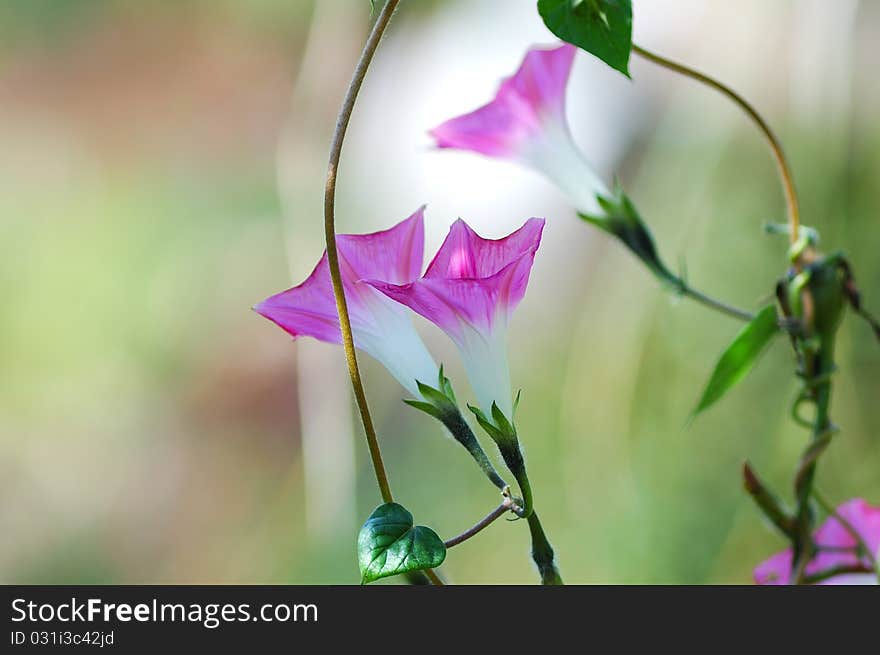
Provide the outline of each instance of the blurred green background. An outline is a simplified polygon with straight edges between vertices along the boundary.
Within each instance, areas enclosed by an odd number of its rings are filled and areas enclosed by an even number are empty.
[[[176,0],[10,0],[0,10],[0,583],[358,583],[354,546],[357,527],[379,501],[338,348],[288,337],[249,310],[258,300],[302,280],[321,254],[321,182],[336,108],[369,23],[367,0]],[[366,85],[341,168],[339,227],[364,232],[392,224],[428,201],[429,248],[436,247],[452,219],[461,214],[490,237],[505,233],[533,214],[550,219],[528,295],[514,320],[510,340],[514,385],[524,390],[518,417],[539,510],[569,583],[738,583],[750,581],[751,567],[783,546],[741,492],[740,465],[746,457],[785,496],[806,434],[787,419],[795,389],[790,353],[780,339],[745,383],[689,428],[684,425],[717,356],[739,328],[734,322],[662,292],[625,251],[575,220],[555,189],[527,172],[465,154],[432,152],[423,132],[438,121],[478,106],[532,43],[553,43],[528,0],[406,1]],[[853,261],[868,305],[880,312],[880,124],[880,91],[873,66],[880,55],[880,4],[861,1],[636,2],[635,34],[639,43],[717,74],[763,109],[786,143],[801,193],[804,221],[820,230],[827,250],[845,249]],[[761,235],[763,222],[782,220],[783,204],[771,160],[753,127],[717,95],[636,60],[631,83],[582,54],[570,92],[572,123],[579,142],[607,175],[618,174],[654,230],[666,260],[683,259],[694,286],[752,309],[768,298],[784,266],[785,240]],[[401,389],[373,362],[364,362],[368,390],[397,498],[446,538],[467,528],[497,503],[496,492],[436,424],[400,403]],[[849,316],[841,331],[833,415],[843,430],[823,462],[819,482],[830,497],[880,499],[880,351],[867,326]],[[442,570],[456,583],[532,583],[525,525],[500,522],[452,552]],[[470,394],[452,349],[430,326],[419,325],[465,398]]]

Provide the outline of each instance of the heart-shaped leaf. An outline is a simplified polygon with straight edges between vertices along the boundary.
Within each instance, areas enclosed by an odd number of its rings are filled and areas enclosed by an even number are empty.
[[[776,309],[772,304],[760,311],[750,323],[746,325],[722,355],[717,364],[698,405],[691,416],[694,417],[715,403],[749,372],[771,339],[780,331]]]
[[[437,567],[444,561],[446,554],[446,547],[438,535],[432,529],[422,526],[414,526],[413,515],[402,506],[396,503],[387,503],[378,507],[370,516],[361,529],[358,538],[358,558],[362,580],[364,584],[383,578],[407,572]]]
[[[560,39],[586,50],[629,78],[628,64],[632,48],[632,11],[631,0],[538,0],[538,10],[547,27]]]

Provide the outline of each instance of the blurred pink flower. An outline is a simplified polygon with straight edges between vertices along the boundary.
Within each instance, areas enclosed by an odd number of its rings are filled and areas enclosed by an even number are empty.
[[[375,288],[433,322],[451,337],[461,352],[468,376],[481,407],[488,412],[494,402],[511,419],[513,409],[506,348],[507,321],[525,293],[536,252],[539,246],[544,225],[544,219],[531,218],[518,230],[502,239],[492,240],[482,238],[460,219],[453,224],[447,237],[422,278],[415,282],[401,284],[380,280],[369,280]]]
[[[854,551],[843,551],[839,550],[856,546],[857,542],[853,535],[834,516],[830,516],[819,528],[814,535],[817,545],[835,550],[819,552],[806,567],[806,575],[813,575],[836,567],[864,565],[870,569],[872,563],[865,557],[858,557]],[[880,507],[872,506],[862,499],[852,499],[837,507],[837,513],[856,530],[873,556],[880,552]],[[754,579],[757,584],[774,585],[789,585],[792,562],[792,550],[788,549],[773,556],[754,569]],[[820,584],[842,585],[851,584],[878,584],[877,573],[849,573],[835,576],[821,582]]]
[[[337,247],[355,346],[378,360],[412,394],[419,396],[416,380],[431,384],[437,379],[438,369],[413,325],[408,311],[362,281],[365,277],[395,284],[406,284],[419,278],[424,252],[424,206],[407,219],[387,230],[365,235],[337,235]],[[312,273],[302,284],[266,299],[254,307],[255,311],[278,325],[293,337],[310,336],[324,342],[341,343],[339,321],[325,252]]]
[[[429,132],[439,147],[473,151],[488,156],[516,161],[539,171],[562,189],[581,212],[592,213],[599,209],[595,194],[609,195],[609,191],[573,142],[566,119],[566,89],[577,48],[566,44],[553,49],[534,48],[528,51],[518,71],[511,77],[503,81],[494,99],[486,105],[472,112],[447,121]]]

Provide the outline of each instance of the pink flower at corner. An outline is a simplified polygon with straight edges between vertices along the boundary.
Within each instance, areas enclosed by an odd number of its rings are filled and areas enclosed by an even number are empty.
[[[453,224],[447,237],[422,278],[417,281],[402,285],[376,280],[368,281],[373,287],[431,321],[449,335],[460,350],[469,379],[482,409],[488,412],[494,402],[511,419],[513,408],[506,347],[506,335],[509,318],[525,294],[534,258],[540,243],[545,220],[532,217],[520,229],[497,241],[482,238],[460,219]]]
[[[494,99],[483,107],[445,122],[430,131],[438,147],[472,151],[491,157],[512,160],[532,168],[543,174],[563,190],[581,212],[592,213],[597,210],[596,194],[609,195],[608,189],[573,142],[566,118],[566,89],[577,50],[573,45],[565,44],[552,49],[533,48],[528,51],[518,71],[503,81]]]
[[[876,556],[880,550],[880,507],[872,506],[862,499],[852,499],[837,507],[837,513],[847,521],[859,534],[872,554]],[[789,585],[792,562],[792,550],[788,549],[771,557],[755,568],[754,577],[756,583],[764,585]],[[817,545],[836,549],[852,547],[856,545],[855,537],[832,515],[819,527],[814,536]],[[862,564],[870,568],[871,564],[866,558],[859,559],[854,552],[841,552],[836,550],[818,553],[806,567],[806,574],[811,575],[840,566],[853,566]],[[878,584],[877,573],[862,573],[860,574],[843,574],[824,580],[820,584],[842,585],[851,584]]]
[[[394,284],[404,284],[417,279],[421,271],[424,253],[424,206],[408,218],[388,230],[362,235],[337,235],[337,244],[341,270],[355,346],[380,361],[397,380],[412,394],[419,396],[416,380],[432,384],[437,379],[438,369],[413,325],[407,310],[363,282],[363,278],[378,279]],[[278,325],[293,337],[308,336],[329,343],[341,343],[339,320],[325,251],[311,275],[300,285],[266,299],[254,307],[255,311]]]

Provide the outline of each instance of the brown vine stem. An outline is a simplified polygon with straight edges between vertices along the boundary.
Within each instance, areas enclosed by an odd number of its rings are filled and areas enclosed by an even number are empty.
[[[471,528],[459,535],[446,541],[445,545],[447,549],[454,547],[464,542],[473,537],[491,524],[512,508],[513,503],[508,497],[495,509]]]
[[[356,101],[375,53],[400,0],[387,0],[374,23],[356,67],[338,116],[330,151],[324,198],[324,215],[325,235],[328,263],[340,324],[343,346],[353,389],[361,417],[376,478],[383,501],[387,503],[394,501],[360,373],[340,269],[335,228],[335,205],[338,169],[344,142]],[[423,572],[435,586],[445,584],[433,570],[428,569]]]
[[[435,571],[431,569],[425,569],[423,572],[430,581],[432,585],[437,586],[444,586],[445,584]]]
[[[765,137],[774,156],[783,186],[787,207],[788,221],[791,233],[790,238],[793,245],[799,239],[800,219],[799,204],[792,173],[780,141],[767,122],[751,104],[731,88],[705,74],[644,49],[633,43],[632,51],[647,60],[706,85],[720,92],[740,107],[758,127]]]
[[[324,215],[325,235],[328,263],[340,324],[343,346],[353,389],[361,417],[376,478],[383,500],[387,503],[394,501],[360,373],[340,269],[335,229],[335,205],[338,169],[343,145],[354,107],[371,62],[385,31],[400,0],[388,0],[379,14],[368,38],[356,67],[338,116],[331,147],[326,181],[324,201]]]

